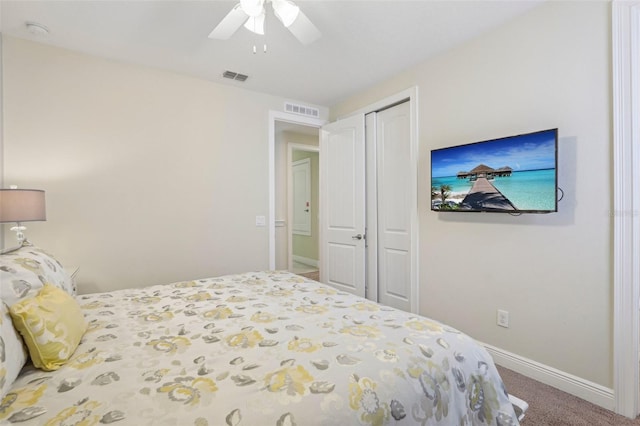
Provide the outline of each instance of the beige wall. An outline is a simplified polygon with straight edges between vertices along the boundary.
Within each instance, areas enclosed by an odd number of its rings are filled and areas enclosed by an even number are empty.
[[[594,382],[612,388],[612,345],[611,190],[610,4],[603,2],[548,2],[511,23],[411,69],[332,108],[332,116],[339,117],[415,84],[419,87],[419,143],[420,313],[453,325],[481,341]],[[512,216],[503,214],[439,213],[429,211],[430,149],[549,128],[559,127],[559,184],[565,193],[557,214]],[[496,327],[496,309],[509,310],[511,327],[507,329]]]
[[[5,184],[45,189],[47,198],[47,222],[29,224],[27,235],[30,240],[52,252],[66,264],[79,266],[80,292],[110,290],[268,268],[268,227],[255,227],[255,215],[268,216],[268,110],[282,110],[285,99],[261,94],[158,70],[119,63],[5,36],[3,56],[5,142],[4,146]]]

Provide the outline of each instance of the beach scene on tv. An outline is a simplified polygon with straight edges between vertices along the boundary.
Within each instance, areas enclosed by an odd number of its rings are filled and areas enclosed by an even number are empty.
[[[504,212],[533,211],[537,212],[556,211],[556,129],[436,150],[431,151],[431,196],[432,210],[459,211],[491,211]]]

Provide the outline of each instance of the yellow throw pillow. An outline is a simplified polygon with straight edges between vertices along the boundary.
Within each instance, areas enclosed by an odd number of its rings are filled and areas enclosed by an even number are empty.
[[[33,364],[37,367],[47,371],[56,370],[68,360],[74,352],[87,328],[87,324],[80,308],[75,299],[63,290],[52,285],[46,283],[38,294],[32,298],[24,299],[10,307],[10,312],[14,325],[22,335],[30,354]]]

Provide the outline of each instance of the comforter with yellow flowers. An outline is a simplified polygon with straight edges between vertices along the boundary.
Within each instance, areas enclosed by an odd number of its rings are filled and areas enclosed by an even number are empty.
[[[519,424],[495,367],[488,353],[468,336],[430,319],[389,308],[286,272],[259,272],[135,289],[77,296],[90,327],[70,360],[56,372],[43,372],[27,364],[0,405],[0,423],[18,423],[26,425],[94,425],[115,423],[137,425],[380,425],[385,424],[414,425],[515,425]]]

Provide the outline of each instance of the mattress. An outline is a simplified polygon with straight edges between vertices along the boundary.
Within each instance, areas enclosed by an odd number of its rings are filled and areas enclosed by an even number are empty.
[[[116,423],[142,425],[381,425],[385,424],[458,425],[518,425],[518,420],[492,360],[486,350],[466,334],[431,319],[386,307],[287,272],[267,271],[240,274],[133,289],[76,296],[89,327],[70,360],[53,373],[39,370],[27,363],[0,404],[0,422],[27,425],[91,425]]]

